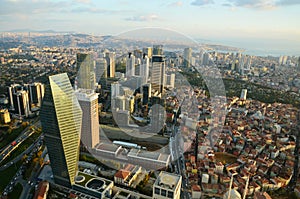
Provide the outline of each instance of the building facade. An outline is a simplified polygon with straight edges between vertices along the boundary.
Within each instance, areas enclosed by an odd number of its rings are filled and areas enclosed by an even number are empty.
[[[78,101],[73,90],[67,74],[63,72],[63,74],[54,75],[49,77],[49,84],[46,85],[45,94],[41,109],[40,116],[43,131],[45,135],[45,143],[47,147],[53,173],[55,183],[63,186],[70,187],[75,183],[75,178],[77,171],[77,163],[79,156],[79,149],[81,128],[82,116],[82,112]]]
[[[98,93],[96,93],[92,90],[88,89],[77,89],[75,93],[78,100],[81,108],[82,110],[82,117],[81,138],[81,143],[87,148],[91,148],[95,147],[95,145],[99,143],[99,124],[98,103]]]

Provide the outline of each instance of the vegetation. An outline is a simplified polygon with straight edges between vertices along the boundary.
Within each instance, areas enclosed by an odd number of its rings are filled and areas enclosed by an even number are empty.
[[[21,161],[17,162],[17,163],[12,165],[8,168],[2,171],[0,171],[0,177],[1,181],[0,186],[0,193],[2,193],[4,189],[11,180],[16,173],[19,169],[21,165]]]
[[[231,97],[240,95],[242,89],[247,89],[249,90],[248,94],[248,98],[252,98],[252,99],[261,101],[267,103],[273,103],[275,102],[287,104],[291,104],[298,108],[300,107],[300,102],[298,98],[291,92],[283,91],[274,89],[263,85],[252,83],[252,82],[235,79],[230,79],[222,78],[224,79],[210,78],[205,78],[205,82],[199,73],[195,72],[185,71],[180,73],[185,76],[190,84],[201,88],[209,92],[207,85],[207,83],[211,83],[208,85],[212,85],[210,89],[214,91],[214,94],[222,94],[222,90],[223,86],[219,84],[223,83],[226,91],[226,96]]]
[[[4,139],[0,142],[0,148],[2,148],[9,144],[18,137],[21,132],[28,126],[28,122],[23,122],[21,126],[18,128],[14,129],[10,128],[7,130],[6,134],[4,134],[2,138]]]
[[[296,199],[298,198],[295,192],[288,191],[287,189],[281,188],[275,191],[269,191],[268,194],[272,197],[270,198],[283,199]]]
[[[19,198],[20,197],[23,190],[23,189],[22,185],[18,183],[15,187],[14,187],[12,192],[8,194],[8,198]]]
[[[237,158],[233,155],[226,153],[217,152],[216,151],[215,156],[217,160],[217,161],[221,162],[225,165],[226,164],[231,164],[236,162],[237,160]]]
[[[38,132],[36,132],[33,134],[19,145],[13,152],[11,152],[10,156],[5,159],[1,164],[2,165],[3,165],[11,161],[22,153],[31,145],[35,142],[40,135],[42,133]]]

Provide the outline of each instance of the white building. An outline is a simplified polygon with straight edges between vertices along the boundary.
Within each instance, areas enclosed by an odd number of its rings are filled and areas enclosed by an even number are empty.
[[[75,91],[75,93],[78,100],[83,113],[81,131],[81,141],[84,146],[88,148],[92,148],[96,146],[95,145],[99,143],[99,124],[98,103],[98,93],[96,93],[92,90],[88,89],[80,89]]]
[[[156,199],[179,199],[180,197],[182,180],[182,176],[171,173],[168,173],[164,171],[160,172],[160,173],[153,186],[153,198]]]

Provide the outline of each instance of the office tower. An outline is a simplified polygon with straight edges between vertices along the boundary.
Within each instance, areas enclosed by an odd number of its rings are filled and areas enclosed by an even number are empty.
[[[111,78],[115,76],[115,53],[113,52],[107,52],[105,53],[105,57],[107,64],[107,76]]]
[[[142,86],[142,95],[143,93],[142,100],[142,105],[148,105],[149,99],[151,96],[151,84],[146,84]]]
[[[78,75],[77,77],[78,83],[77,87],[79,88],[88,89],[94,89],[95,87],[95,79],[94,66],[94,62],[91,54],[82,53],[78,53],[77,56],[77,63]]]
[[[183,59],[184,57],[183,63],[184,67],[188,68],[191,67],[192,59],[192,49],[190,48],[185,48],[184,50],[184,54]]]
[[[141,62],[139,75],[142,77],[142,84],[146,84],[148,80],[149,76],[149,60],[148,56],[144,54],[142,59]]]
[[[142,50],[137,49],[133,51],[133,54],[137,60],[139,57],[140,59],[143,57],[143,53]]]
[[[172,199],[179,199],[180,197],[181,192],[182,176],[176,174],[170,173],[163,171],[161,171],[155,182],[153,186],[153,198],[160,199],[167,199],[165,198]]]
[[[206,52],[206,53],[203,54],[203,59],[202,63],[204,66],[208,66],[210,63],[210,54]]]
[[[23,117],[28,117],[30,113],[30,105],[29,101],[28,92],[24,90],[19,90],[13,94],[13,101],[14,109],[16,112],[20,117],[25,116]]]
[[[163,55],[163,45],[153,45],[153,49],[152,56],[159,55]]]
[[[296,66],[300,67],[300,56],[298,59],[298,65]]]
[[[40,83],[33,83],[28,85],[27,85],[29,93],[29,98],[30,104],[38,107],[41,107],[42,100],[44,95],[44,85]]]
[[[165,59],[163,56],[157,55],[153,55],[152,60],[151,80],[151,85],[152,89],[154,89],[160,93],[163,93],[164,88],[164,84],[165,80],[164,81],[165,75]]]
[[[10,105],[10,108],[13,109],[14,109],[13,94],[17,92],[18,90],[22,90],[22,86],[18,84],[13,84],[7,88],[9,101]]]
[[[78,89],[75,93],[78,100],[81,108],[82,110],[82,118],[81,137],[81,141],[83,145],[87,148],[91,148],[95,147],[95,145],[99,143],[99,125],[98,104],[98,93],[96,93],[92,90],[88,89]]]
[[[43,131],[45,135],[45,143],[47,147],[53,173],[55,183],[68,187],[71,187],[75,182],[75,178],[77,171],[77,163],[79,156],[79,149],[81,128],[82,116],[82,112],[78,101],[73,90],[67,74],[63,72],[63,74],[54,75],[49,77],[49,82],[46,86],[44,98],[41,109],[40,116]]]
[[[147,55],[148,58],[152,57],[152,48],[150,47],[145,47],[147,48],[143,48],[143,54]]]
[[[119,82],[115,82],[111,84],[111,99],[112,99],[120,95],[120,91],[121,85],[120,86]]]
[[[100,80],[108,78],[107,77],[107,64],[106,59],[102,58],[100,58],[96,60],[96,81],[98,84]]]
[[[151,120],[151,129],[153,133],[158,133],[163,129],[166,117],[165,114],[165,100],[160,98],[161,97],[152,96],[151,99]]]
[[[175,84],[175,74],[173,73],[171,74],[165,74],[165,86],[169,88],[174,88]]]
[[[130,78],[135,75],[135,57],[136,56],[132,55],[132,53],[129,53],[126,61],[126,78]]]

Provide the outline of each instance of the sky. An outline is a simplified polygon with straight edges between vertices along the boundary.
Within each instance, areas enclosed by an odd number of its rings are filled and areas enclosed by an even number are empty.
[[[197,40],[200,39],[242,47],[254,49],[272,50],[277,51],[283,50],[300,55],[300,28],[299,24],[300,14],[300,0],[187,0],[183,1],[169,0],[153,0],[149,1],[143,0],[68,0],[0,0],[0,31],[5,31],[22,29],[41,30],[72,31],[97,35],[117,35],[123,32],[146,27],[166,28],[180,33]]]

